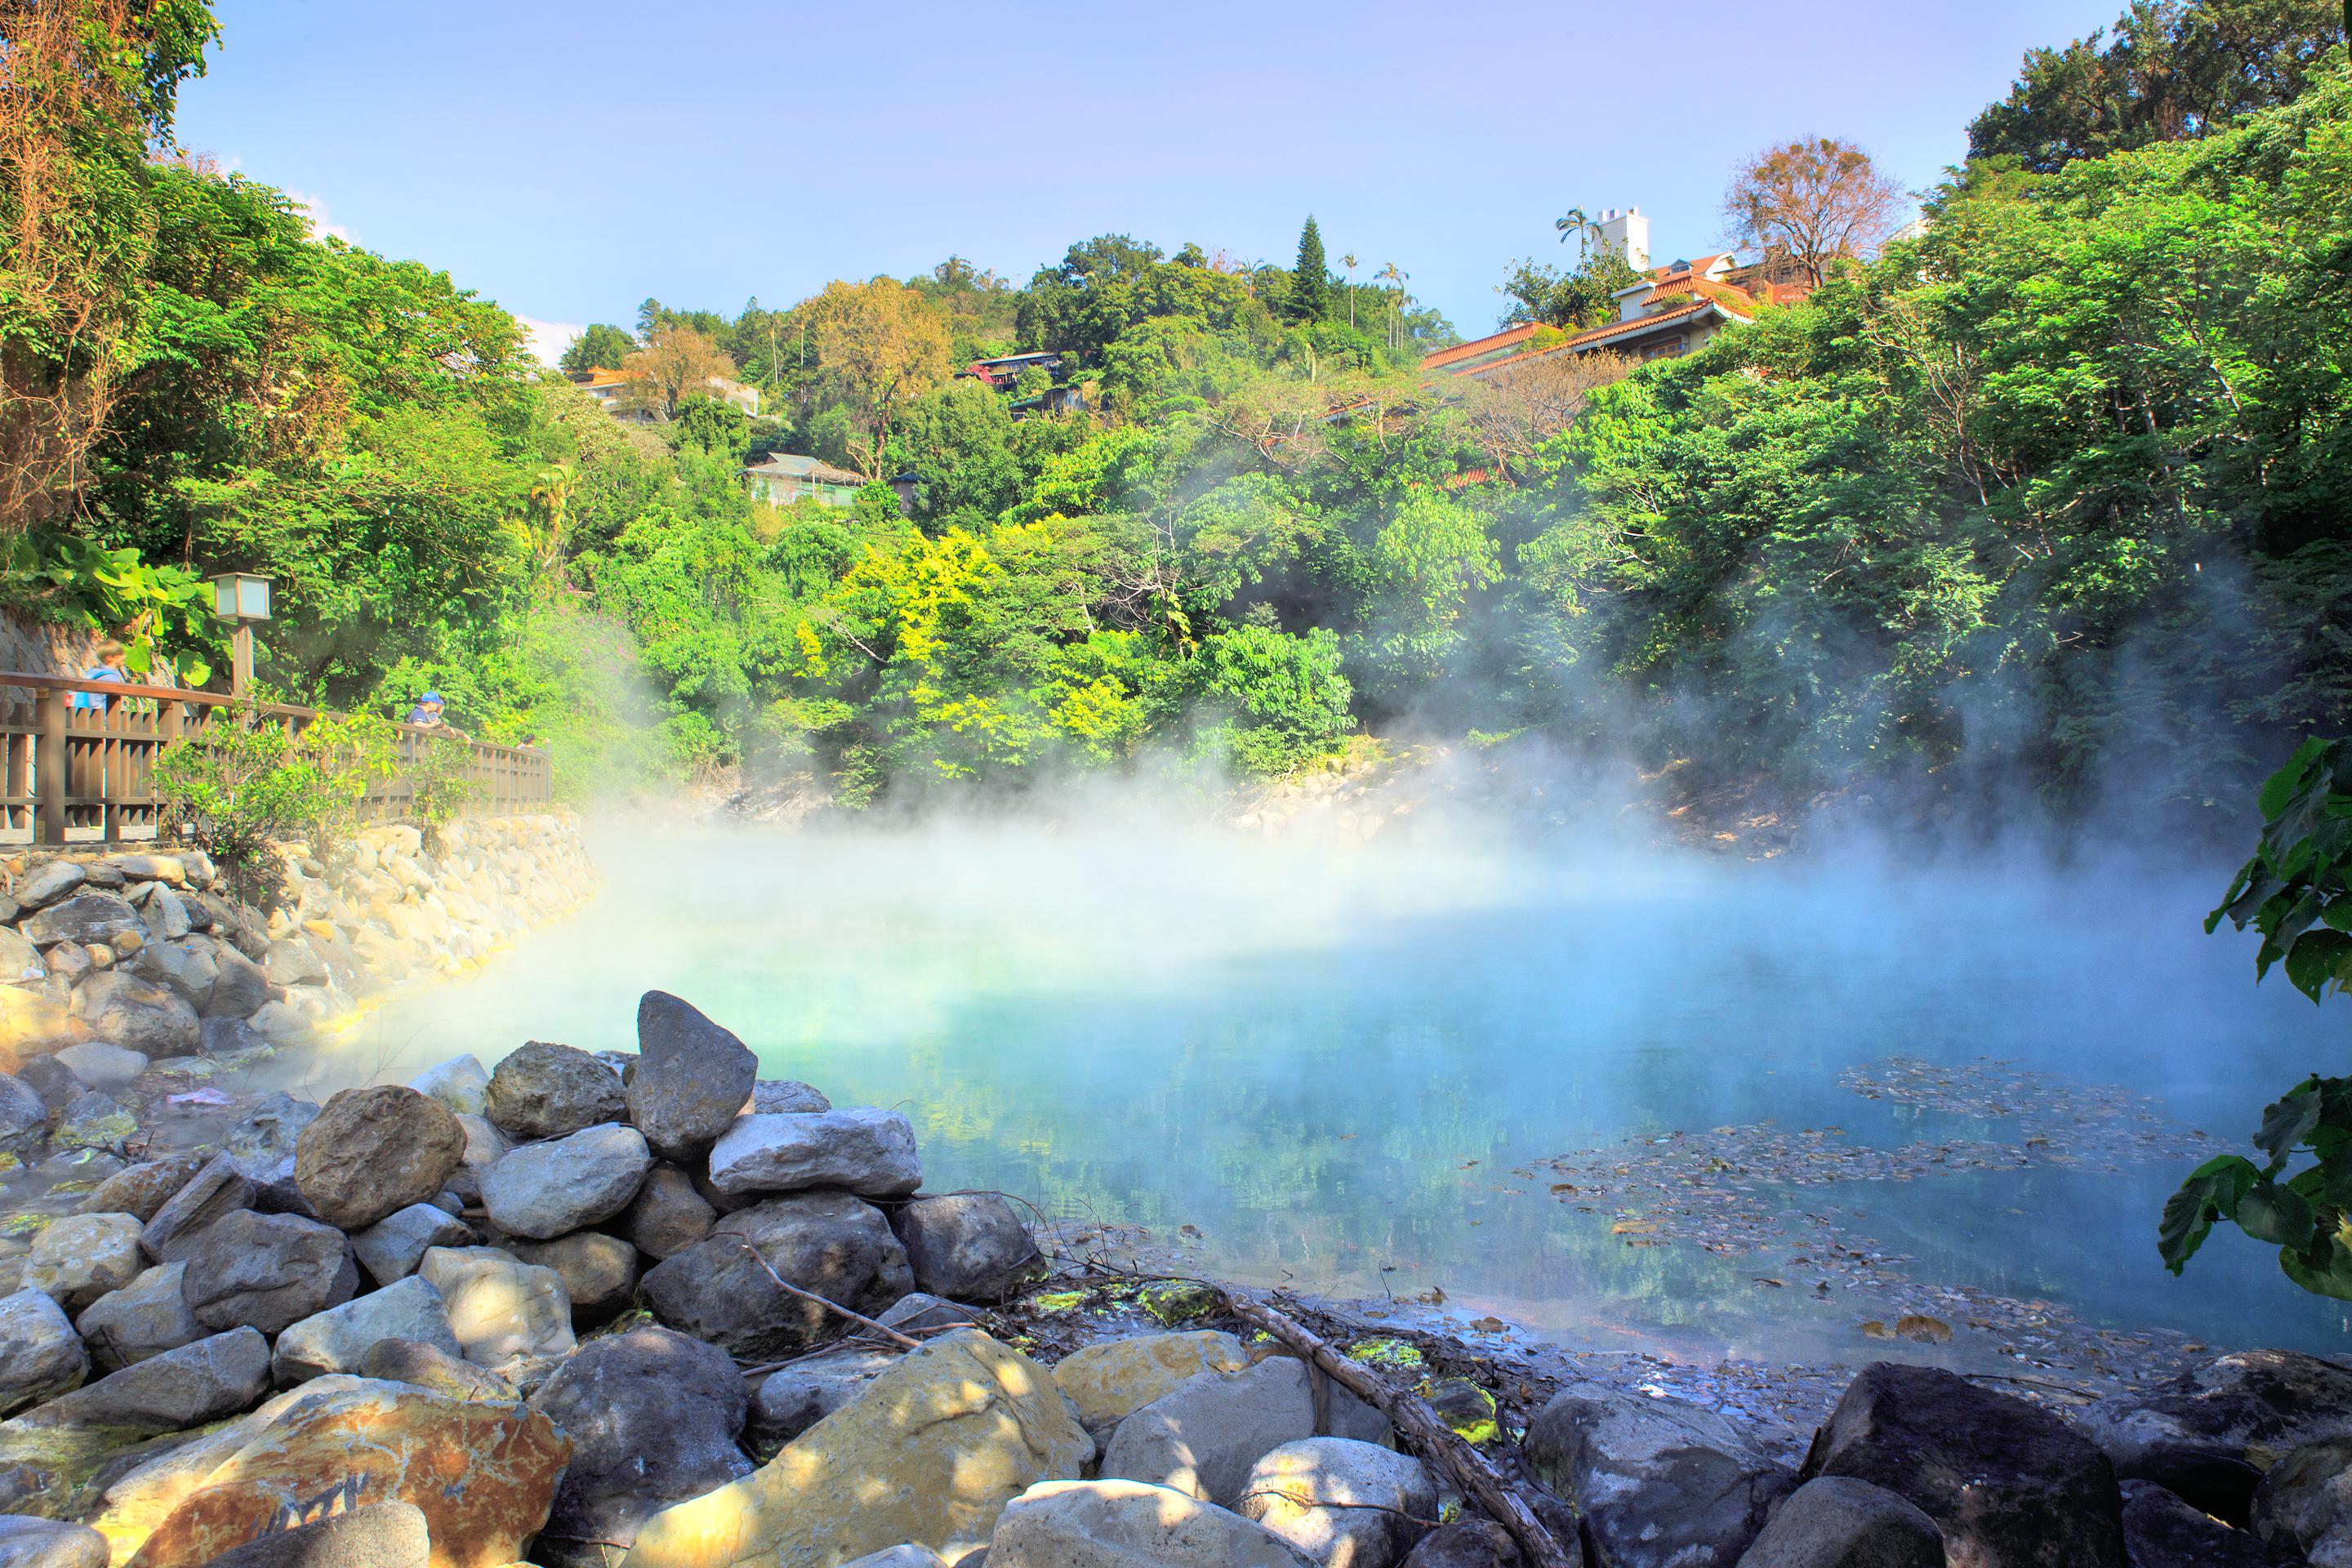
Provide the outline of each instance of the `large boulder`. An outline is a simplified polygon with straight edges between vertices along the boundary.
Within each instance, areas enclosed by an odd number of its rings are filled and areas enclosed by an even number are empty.
[[[233,944],[215,941],[211,952],[215,978],[209,1001],[203,1010],[207,1020],[249,1020],[271,1000],[271,986],[263,967]]]
[[[2148,1392],[2112,1395],[2075,1414],[2074,1424],[2107,1454],[2120,1477],[2154,1481],[2206,1512],[2241,1525],[2247,1520],[2253,1492],[2263,1472],[2293,1448],[2324,1438],[2352,1436],[2352,1369],[2290,1350],[2257,1350],[2224,1355]]]
[[[822,1187],[841,1188],[866,1197],[894,1198],[909,1195],[920,1186],[921,1170],[910,1122],[903,1113],[869,1107],[821,1112],[738,1116],[709,1152],[709,1184],[721,1194],[786,1193]]]
[[[0,1418],[54,1398],[80,1385],[90,1368],[86,1348],[62,1308],[47,1293],[29,1287],[0,1299]]]
[[[139,1052],[101,1040],[91,1040],[61,1048],[53,1058],[88,1088],[106,1091],[127,1089],[147,1071],[150,1060]]]
[[[257,1184],[257,1206],[268,1210],[300,1213],[313,1219],[296,1183],[296,1157],[300,1133],[320,1114],[321,1107],[281,1091],[265,1098],[223,1140],[223,1151],[230,1155],[240,1173]]]
[[[432,1557],[428,1521],[421,1510],[407,1502],[390,1502],[355,1508],[263,1535],[213,1560],[208,1568],[430,1568]]]
[[[646,1139],[633,1127],[606,1122],[554,1139],[515,1148],[481,1173],[481,1198],[491,1224],[503,1232],[537,1240],[550,1239],[599,1223],[622,1212],[635,1196],[653,1162]]]
[[[1281,1445],[1254,1464],[1234,1510],[1281,1536],[1325,1568],[1389,1568],[1410,1551],[1438,1516],[1438,1489],[1434,1479],[1420,1460],[1376,1445],[1338,1437],[1313,1437]]]
[[[23,1515],[0,1515],[0,1568],[107,1568],[110,1558],[109,1543],[102,1534],[83,1525]]]
[[[990,1568],[1317,1568],[1316,1560],[1263,1526],[1179,1490],[1129,1479],[1108,1479],[1093,1481],[1048,1481],[1034,1486],[1005,1508],[986,1553]]]
[[[195,1010],[182,997],[121,968],[91,974],[74,993],[72,1007],[93,1035],[155,1058],[179,1057],[197,1051],[201,1042],[201,1026]]]
[[[178,1190],[205,1167],[211,1156],[195,1151],[131,1164],[101,1181],[81,1202],[79,1213],[128,1213],[143,1222],[152,1218]]]
[[[629,1547],[645,1521],[663,1510],[739,1479],[754,1468],[738,1446],[747,1412],[744,1379],[730,1358],[716,1348],[664,1329],[648,1327],[593,1341],[566,1360],[528,1402],[551,1418],[572,1442],[573,1453],[538,1544],[538,1560],[551,1568],[604,1568],[605,1546]]]
[[[518,1141],[558,1138],[595,1124],[626,1121],[629,1104],[619,1075],[591,1054],[558,1044],[531,1041],[502,1059],[492,1072],[485,1096],[484,1116],[502,1131]]]
[[[439,1291],[452,1329],[467,1360],[495,1368],[534,1358],[569,1354],[576,1346],[570,1301],[562,1277],[551,1268],[525,1264],[507,1252],[492,1247],[434,1247],[425,1254],[416,1273]]]
[[[123,1152],[139,1129],[135,1114],[101,1091],[91,1090],[79,1095],[62,1110],[49,1137],[55,1152],[63,1152],[84,1149],[113,1153]]]
[[[1577,1510],[1601,1562],[1612,1568],[1729,1568],[1753,1541],[1774,1505],[1793,1489],[1795,1479],[1720,1415],[1682,1400],[1654,1399],[1588,1383],[1572,1385],[1552,1399],[1529,1425],[1527,1447],[1539,1477]]]
[[[1950,1560],[1978,1568],[2124,1568],[2120,1494],[2111,1462],[2102,1451],[2057,1415],[2014,1398],[1983,1390],[1942,1369],[1877,1363],[1866,1367],[1845,1392],[1807,1456],[1802,1477],[1848,1475],[1905,1496],[1937,1522]]]
[[[373,1293],[361,1296],[289,1325],[278,1335],[270,1366],[278,1384],[293,1384],[332,1373],[360,1373],[368,1350],[386,1340],[401,1340],[424,1343],[455,1357],[462,1353],[437,1289],[414,1274]]]
[[[196,1235],[184,1257],[184,1294],[198,1322],[217,1331],[247,1324],[272,1335],[307,1317],[351,1299],[358,1290],[359,1272],[343,1234],[331,1226],[289,1214],[262,1214],[248,1210],[231,1213]]]
[[[755,1441],[772,1447],[792,1440],[863,1394],[872,1382],[897,1364],[902,1352],[896,1349],[878,1349],[845,1345],[824,1352],[800,1357],[780,1367],[762,1380],[751,1405],[750,1430]]]
[[[151,941],[141,952],[133,963],[134,973],[180,997],[202,1017],[212,1009],[220,976],[218,944],[207,936],[189,935],[174,939]]]
[[[774,1080],[761,1079],[755,1082],[746,1110],[751,1112],[769,1114],[824,1111],[833,1109],[829,1099],[814,1086],[796,1080]]]
[[[363,1384],[299,1399],[216,1467],[156,1525],[130,1560],[129,1568],[195,1568],[343,1500],[411,1503],[425,1514],[432,1544],[431,1568],[497,1568],[520,1559],[526,1542],[542,1526],[571,1447],[545,1416],[527,1408],[457,1401],[400,1384]]]
[[[2352,1568],[2352,1439],[2335,1436],[2300,1446],[2269,1468],[2252,1500],[2252,1522],[2255,1533],[2268,1544],[2303,1553],[2314,1568]]]
[[[843,1321],[822,1306],[779,1288],[777,1279],[871,1317],[913,1289],[903,1248],[879,1210],[844,1192],[812,1192],[774,1199],[725,1216],[704,1239],[646,1272],[639,1289],[661,1321],[740,1356],[769,1360],[829,1340],[843,1331]]]
[[[367,1378],[411,1384],[457,1399],[511,1404],[518,1396],[514,1384],[499,1373],[434,1346],[409,1340],[392,1339],[378,1342],[364,1352],[359,1372]]]
[[[1053,1368],[1057,1385],[1075,1404],[1082,1424],[1092,1432],[1106,1432],[1129,1415],[1200,1373],[1235,1374],[1250,1366],[1249,1353],[1234,1335],[1216,1330],[1146,1335],[1090,1344],[1065,1358]]]
[[[478,1244],[481,1238],[461,1220],[436,1205],[420,1202],[399,1210],[350,1237],[355,1257],[379,1286],[388,1286],[413,1274],[425,1251],[433,1247],[465,1247]]]
[[[447,1188],[469,1205],[478,1205],[481,1200],[481,1175],[513,1147],[508,1138],[483,1116],[460,1113],[458,1121],[465,1136],[465,1151],[459,1167],[449,1176]]]
[[[717,1211],[696,1192],[690,1174],[677,1166],[657,1165],[648,1173],[618,1227],[636,1247],[659,1262],[707,1237],[718,1217]]]
[[[462,1161],[467,1141],[455,1113],[441,1102],[404,1086],[383,1085],[343,1090],[332,1097],[297,1138],[295,1175],[298,1187],[318,1218],[344,1230],[364,1229],[398,1209],[436,1197]]]
[[[37,1089],[14,1075],[0,1073],[0,1153],[18,1162],[37,1153],[47,1139],[49,1108]]]
[[[2296,1568],[2307,1561],[2296,1545],[2268,1543],[2255,1534],[2230,1527],[2155,1483],[2139,1479],[2124,1480],[2123,1526],[2127,1560],[2132,1568]],[[1930,1568],[1940,1568],[1944,1559],[1938,1555]]]
[[[216,1155],[194,1175],[146,1221],[140,1241],[146,1256],[161,1263],[177,1260],[193,1246],[195,1236],[226,1215],[251,1207],[259,1191],[252,1180],[236,1169],[234,1157],[224,1152]]]
[[[490,1077],[476,1056],[467,1052],[440,1062],[411,1080],[410,1087],[445,1103],[454,1113],[478,1115],[484,1110]]]
[[[184,1262],[174,1262],[145,1269],[132,1282],[97,1299],[76,1318],[75,1326],[89,1348],[93,1364],[102,1372],[113,1371],[200,1340],[209,1331],[197,1321],[184,1294]]]
[[[146,1264],[139,1247],[142,1226],[134,1215],[117,1214],[89,1214],[67,1216],[51,1222],[36,1236],[25,1258],[19,1282],[49,1294],[69,1316],[79,1312],[104,1295],[133,1281]]]
[[[127,933],[144,939],[145,926],[138,912],[126,900],[112,892],[86,889],[45,905],[21,920],[17,928],[23,937],[37,946],[46,947],[58,942],[113,944]]]
[[[1151,1482],[1226,1508],[1239,1501],[1255,1462],[1280,1446],[1317,1436],[1315,1405],[1307,1366],[1296,1359],[1277,1355],[1234,1375],[1196,1375],[1119,1421],[1102,1456],[1101,1476]],[[1378,1444],[1391,1436],[1384,1417],[1344,1390],[1329,1389],[1329,1434]]]
[[[51,859],[31,868],[11,890],[15,901],[20,910],[27,911],[38,910],[68,896],[83,887],[87,880],[87,869],[78,862]]]
[[[1523,1560],[1516,1542],[1500,1525],[1483,1519],[1466,1518],[1441,1526],[1423,1538],[1404,1560],[1403,1568],[1522,1568]],[[1573,1531],[1562,1536],[1571,1563],[1580,1564],[1583,1560]]]
[[[12,1424],[19,1430],[72,1427],[146,1436],[185,1430],[247,1409],[268,1391],[270,1346],[261,1334],[251,1329],[239,1329],[203,1339],[131,1365],[60,1396],[19,1417]]]
[[[525,1263],[553,1269],[562,1279],[576,1319],[604,1318],[626,1306],[633,1298],[639,1278],[636,1249],[625,1240],[597,1231],[579,1231],[547,1241],[509,1241],[507,1247]]]
[[[959,1300],[1000,1300],[1020,1283],[1044,1271],[1044,1257],[1011,1202],[999,1193],[971,1193],[913,1198],[892,1219],[919,1289]]]
[[[677,996],[651,990],[642,996],[637,1014],[639,1058],[625,1087],[630,1119],[664,1159],[687,1161],[705,1153],[728,1128],[752,1092],[758,1071],[757,1058],[738,1037]]]
[[[1823,1476],[1801,1485],[1780,1506],[1739,1562],[1741,1568],[1944,1568],[1946,1557],[1941,1532],[1922,1510],[1893,1492],[1851,1478]]]
[[[1045,1369],[974,1329],[944,1335],[907,1355],[859,1398],[804,1433],[753,1475],[673,1507],[645,1522],[621,1568],[721,1568],[739,1563],[770,1568],[824,1568],[901,1543],[926,1544],[951,1561],[987,1542],[1006,1503],[1040,1480],[1076,1478],[1093,1446],[1069,1415]]]

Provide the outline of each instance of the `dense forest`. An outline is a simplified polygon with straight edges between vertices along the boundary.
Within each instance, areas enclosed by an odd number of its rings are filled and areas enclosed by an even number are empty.
[[[215,660],[216,635],[184,609],[201,573],[240,567],[278,579],[260,676],[290,698],[388,712],[434,685],[467,729],[549,743],[575,791],[734,771],[863,806],[1101,771],[1217,778],[1286,772],[1362,732],[1488,742],[1519,733],[1798,795],[1861,781],[2000,812],[2025,788],[2053,813],[2234,801],[2295,734],[2352,728],[2352,91],[2336,0],[2136,5],[2113,32],[2031,55],[1904,238],[1837,247],[1815,289],[1680,358],[1465,383],[1423,376],[1421,357],[1459,340],[1392,262],[1330,255],[1310,218],[1287,265],[1110,234],[1077,242],[1019,286],[953,256],[923,276],[835,282],[787,309],[721,312],[646,300],[634,321],[590,328],[565,367],[627,369],[648,418],[623,422],[526,354],[516,321],[443,273],[318,237],[287,195],[173,144],[173,99],[215,35],[207,0],[81,0],[10,6],[0,152],[0,595],[23,613],[131,629],[140,668]],[[1566,331],[1602,319],[1628,271],[1609,251],[1553,247],[1560,264],[1497,261],[1508,321]],[[740,470],[776,451],[811,454],[871,480],[848,508],[758,500]],[[955,368],[1026,349],[1061,356],[1001,392]],[[757,418],[709,394],[715,374],[761,393]],[[1055,384],[1080,391],[1082,411],[1048,412]]]

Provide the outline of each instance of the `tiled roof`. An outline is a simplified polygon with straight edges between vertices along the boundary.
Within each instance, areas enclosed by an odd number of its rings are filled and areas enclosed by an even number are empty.
[[[1613,338],[1638,336],[1652,329],[1692,319],[1714,310],[1735,321],[1745,320],[1711,300],[1700,300],[1688,305],[1625,321],[1613,322],[1570,337],[1563,341],[1474,368],[1460,374],[1475,376],[1564,351],[1597,346]]]
[[[1540,324],[1530,323],[1509,329],[1500,332],[1425,355],[1420,367],[1424,370],[1433,370],[1488,353],[1497,352],[1522,342],[1543,329]]]
[[[577,384],[591,388],[596,388],[625,384],[635,380],[635,376],[625,371],[596,367],[591,370],[585,380]]]

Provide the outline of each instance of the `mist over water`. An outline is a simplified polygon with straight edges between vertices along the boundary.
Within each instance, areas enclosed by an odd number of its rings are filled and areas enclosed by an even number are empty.
[[[1606,1203],[1586,1214],[1513,1168],[1631,1137],[1759,1123],[1840,1130],[1864,1145],[2020,1135],[2000,1124],[1855,1095],[1837,1075],[1896,1056],[1961,1065],[1989,1058],[2155,1097],[2164,1112],[2242,1146],[2269,1097],[2341,1053],[2343,1028],[2277,981],[2254,986],[2250,940],[2200,929],[2229,868],[2063,873],[1993,861],[1895,869],[1863,858],[1759,864],[1605,844],[1542,851],[1470,836],[1338,850],[1108,815],[1091,826],[942,826],[880,834],[594,828],[591,845],[609,886],[591,908],[520,942],[482,972],[375,1013],[320,1077],[397,1080],[460,1050],[490,1063],[528,1038],[631,1050],[639,993],[672,990],[744,1037],[770,1076],[808,1079],[842,1104],[900,1105],[915,1121],[929,1188],[1002,1187],[1061,1217],[1199,1228],[1202,1269],[1359,1297],[1444,1289],[1450,1309],[1493,1312],[1573,1342],[1792,1359],[1864,1358],[1860,1300],[1812,1296],[1783,1254],[1721,1257],[1691,1245],[1627,1246]],[[2184,1162],[1959,1173],[1761,1194],[1793,1215],[1834,1205],[1844,1230],[1884,1247],[1915,1279],[2047,1300],[2094,1324],[2341,1352],[2352,1340],[2341,1308],[2289,1288],[2265,1248],[2221,1232],[2178,1281],[2156,1261],[2155,1219]]]

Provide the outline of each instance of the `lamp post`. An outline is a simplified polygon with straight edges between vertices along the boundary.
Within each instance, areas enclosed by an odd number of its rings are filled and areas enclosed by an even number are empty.
[[[231,695],[240,701],[247,698],[253,674],[253,625],[271,618],[270,577],[252,574],[226,573],[213,576],[215,616],[233,624],[232,645]]]

